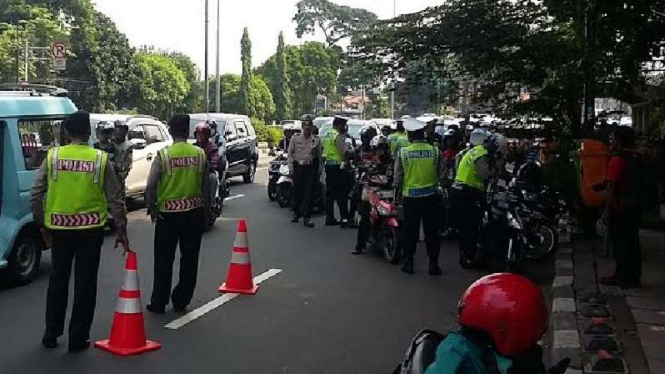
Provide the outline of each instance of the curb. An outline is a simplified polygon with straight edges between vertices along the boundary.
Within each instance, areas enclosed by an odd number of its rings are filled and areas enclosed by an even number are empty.
[[[570,367],[566,373],[569,374],[583,374],[583,364],[581,351],[582,347],[582,343],[579,335],[576,315],[577,309],[575,297],[575,290],[573,286],[574,279],[573,244],[562,244],[556,254],[555,268],[556,270],[555,277],[552,283],[552,293],[553,299],[552,303],[551,320],[553,333],[552,356],[552,362],[555,363],[567,357],[571,359]]]

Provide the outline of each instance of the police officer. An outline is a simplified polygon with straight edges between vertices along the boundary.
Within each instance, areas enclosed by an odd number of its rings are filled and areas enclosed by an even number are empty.
[[[340,134],[347,125],[348,119],[341,117],[335,117],[333,121],[333,128],[326,133],[322,138],[323,155],[325,159],[326,185],[326,226],[335,226],[341,224],[335,219],[334,210],[334,204],[336,201],[340,212],[342,226],[346,226],[348,222],[348,194],[346,188],[347,181],[345,172],[341,167],[345,159],[345,154],[347,150],[346,141],[346,137],[342,134]]]
[[[154,275],[153,290],[148,310],[156,314],[163,314],[170,296],[175,312],[183,312],[191,301],[197,280],[198,262],[204,224],[204,209],[208,209],[208,199],[204,199],[209,190],[208,173],[209,167],[203,150],[186,142],[189,134],[190,116],[185,114],[176,114],[168,121],[169,131],[173,138],[173,145],[159,151],[153,163],[148,179],[146,190],[146,201],[149,214],[155,224],[154,245]],[[176,248],[179,244],[181,257],[180,264],[179,282],[171,293],[172,272]]]
[[[408,138],[405,132],[404,124],[404,120],[400,119],[395,121],[396,127],[396,131],[388,137],[388,143],[390,147],[391,154],[396,157],[397,151],[408,143]]]
[[[302,215],[305,226],[313,229],[314,225],[311,221],[311,208],[313,197],[319,178],[319,168],[321,156],[321,143],[319,138],[312,133],[313,126],[313,118],[308,115],[302,118],[302,133],[294,135],[290,142],[288,150],[288,157],[289,169],[293,176],[294,183],[292,193],[292,204],[294,216],[292,222],[296,223]]]
[[[405,217],[405,234],[404,238],[405,256],[402,271],[408,273],[413,273],[413,258],[419,237],[421,222],[424,228],[426,245],[430,263],[429,270],[430,275],[441,275],[441,270],[438,263],[440,248],[440,237],[439,232],[440,212],[437,191],[439,180],[440,166],[442,162],[440,152],[434,147],[428,144],[425,137],[425,122],[409,118],[405,120],[404,126],[407,130],[410,144],[398,150],[398,156],[395,161],[395,176],[394,185],[402,197]]]
[[[126,179],[133,165],[133,151],[134,147],[132,143],[126,139],[129,129],[127,124],[123,121],[118,120],[114,122],[115,130],[114,142],[117,148],[116,166],[116,172],[118,176],[118,180],[122,186],[125,186]],[[125,190],[123,187],[123,193],[124,195]]]
[[[45,226],[52,240],[52,271],[49,281],[46,310],[46,328],[42,341],[43,347],[54,348],[57,344],[57,338],[63,335],[68,296],[69,282],[73,262],[75,267],[74,300],[69,328],[69,352],[86,350],[89,346],[89,333],[93,319],[96,301],[97,281],[101,249],[104,239],[104,227],[109,209],[116,223],[117,234],[116,247],[120,242],[129,251],[126,230],[126,213],[121,190],[114,169],[107,153],[91,148],[88,143],[91,132],[90,115],[80,111],[69,116],[62,125],[71,145],[51,148],[40,168],[32,189],[32,212],[38,224]]]
[[[426,122],[425,132],[426,134],[426,139],[429,144],[435,146],[439,151],[443,151],[443,137],[435,131],[438,119],[436,118],[428,118],[422,122]]]
[[[112,141],[115,131],[115,125],[110,122],[103,121],[98,123],[97,128],[97,134],[98,142],[93,144],[93,148],[101,150],[107,153],[112,164],[113,164],[117,173],[117,160],[119,152],[118,147]]]
[[[490,177],[490,156],[487,147],[487,138],[477,135],[475,139],[472,133],[472,139],[473,144],[482,138],[482,142],[469,150],[462,158],[458,166],[455,182],[453,188],[454,192],[453,207],[458,225],[460,253],[460,265],[466,269],[473,267],[475,263],[480,224],[481,202],[484,197],[486,183]]]

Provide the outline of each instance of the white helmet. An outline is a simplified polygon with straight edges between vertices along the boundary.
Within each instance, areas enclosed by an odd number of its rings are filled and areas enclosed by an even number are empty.
[[[470,136],[470,142],[473,147],[483,144],[488,137],[487,133],[481,129],[476,129],[474,130],[473,130]]]

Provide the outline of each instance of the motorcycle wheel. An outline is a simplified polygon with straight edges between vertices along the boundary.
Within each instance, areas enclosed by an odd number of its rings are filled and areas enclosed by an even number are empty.
[[[277,189],[275,185],[269,182],[267,190],[268,197],[271,202],[276,200],[277,198]]]
[[[521,263],[521,252],[523,249],[522,239],[518,236],[513,236],[508,240],[507,247],[508,245],[504,266],[504,271],[510,273],[518,273]]]
[[[537,231],[529,235],[529,248],[526,254],[527,259],[538,260],[546,257],[556,248],[558,241],[558,235],[555,229],[546,225],[540,225]]]
[[[396,264],[400,261],[401,249],[399,243],[399,238],[397,229],[391,226],[387,226],[382,228],[379,234],[378,243],[378,247],[381,251],[386,262],[392,264]]]
[[[282,208],[286,208],[290,206],[291,189],[289,185],[285,183],[277,186],[277,191],[276,195],[277,201],[280,207]]]

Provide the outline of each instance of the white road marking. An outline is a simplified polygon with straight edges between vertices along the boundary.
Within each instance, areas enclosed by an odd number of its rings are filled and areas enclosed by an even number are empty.
[[[221,306],[239,296],[241,294],[235,294],[227,293],[188,313],[166,325],[165,328],[169,329],[176,330],[201,317],[211,311]],[[282,272],[282,269],[270,269],[265,272],[255,277],[254,278],[254,284],[257,285]]]
[[[267,170],[270,168],[268,167],[260,167],[255,170],[259,171]]]
[[[235,195],[225,198],[224,201],[228,201],[243,197],[245,197],[245,195],[243,194],[237,194],[239,195]]]

